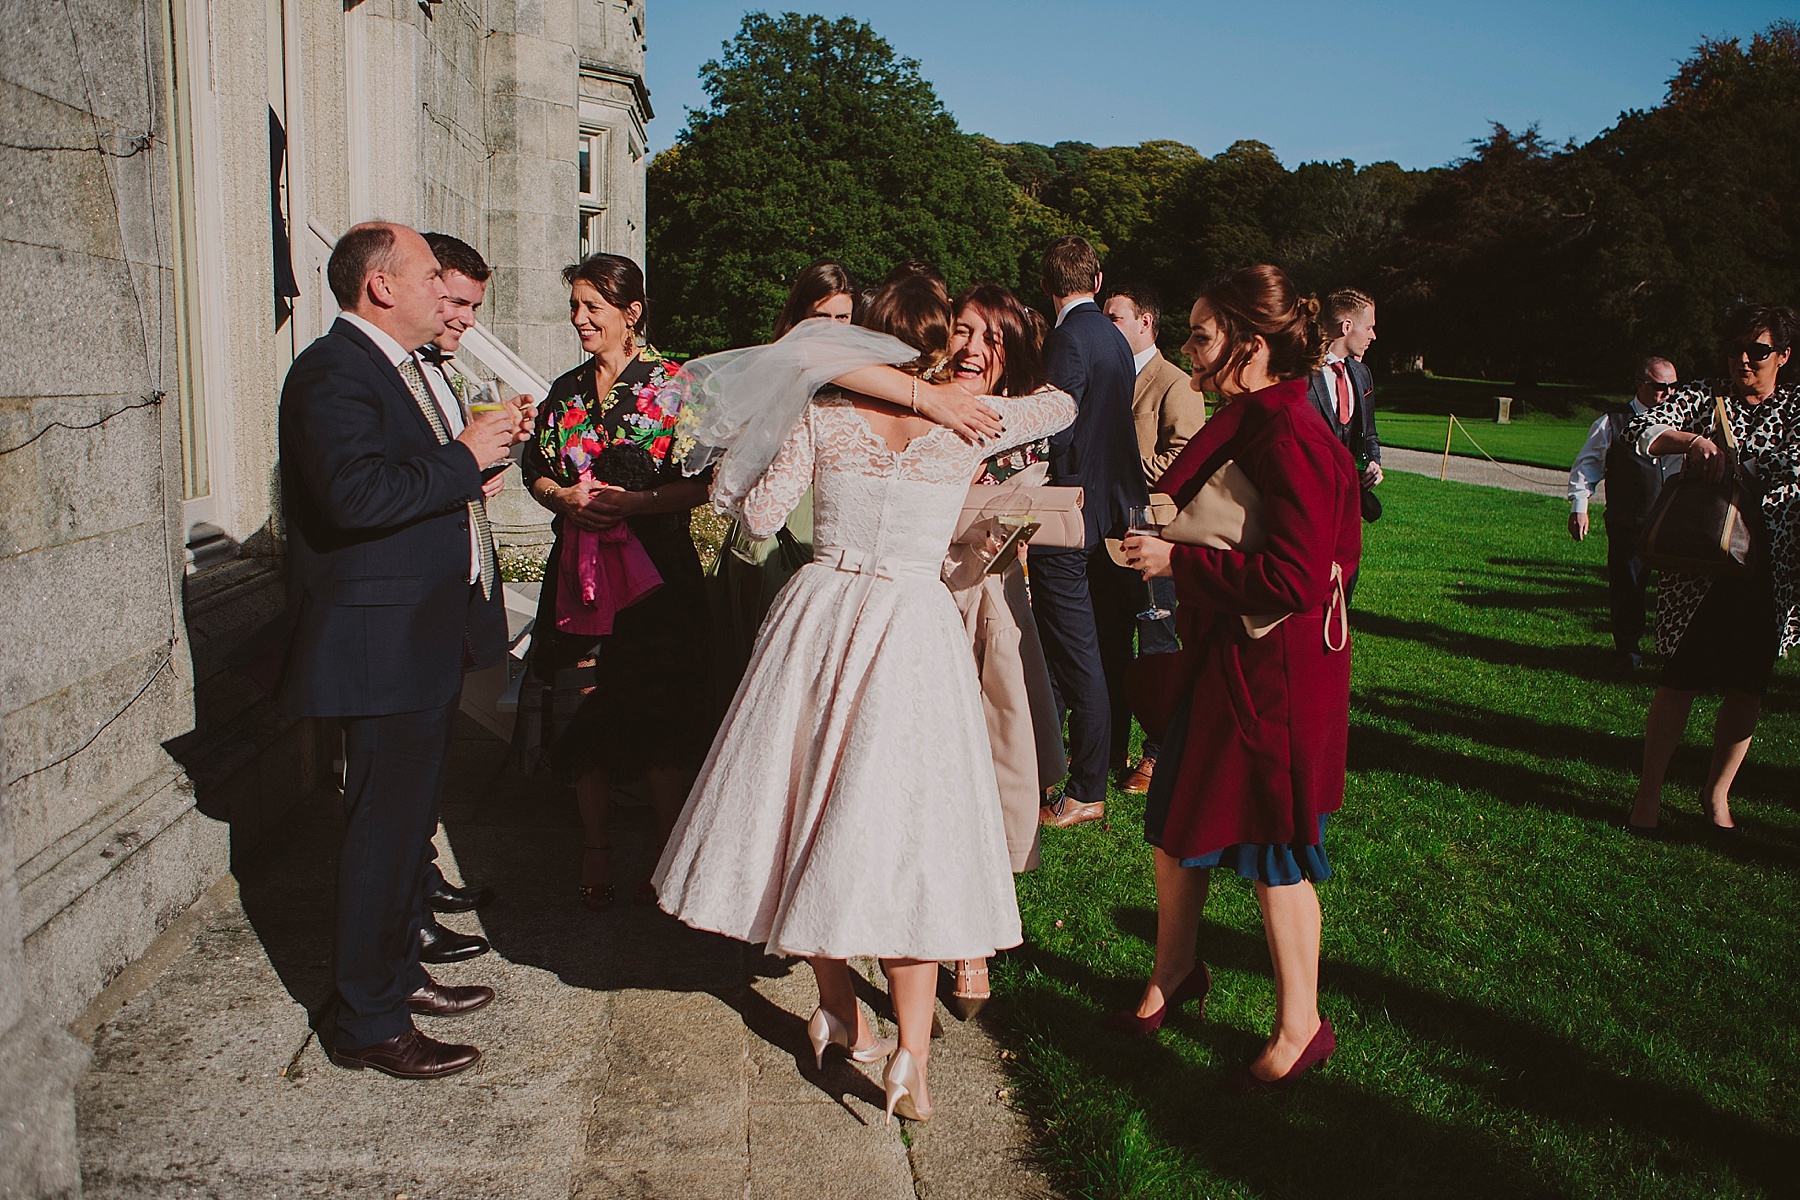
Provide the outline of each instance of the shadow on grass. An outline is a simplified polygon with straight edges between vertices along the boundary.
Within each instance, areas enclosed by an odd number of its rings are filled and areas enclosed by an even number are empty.
[[[1635,781],[1642,750],[1642,735],[1607,734],[1583,727],[1493,711],[1481,707],[1379,688],[1358,691],[1354,699],[1348,763],[1352,773],[1390,773],[1439,782],[1486,795],[1512,807],[1541,809],[1608,826],[1621,826],[1629,806],[1629,792],[1614,797],[1596,793],[1590,782],[1570,778],[1560,762],[1578,761],[1619,771]],[[1793,829],[1745,818],[1740,835],[1724,843],[1711,836],[1703,821],[1686,822],[1678,800],[1666,835],[1674,842],[1702,842],[1734,861],[1791,869],[1800,867],[1800,849]],[[1800,769],[1754,761],[1743,768],[1735,791],[1743,797],[1792,810],[1800,806]],[[1696,793],[1708,767],[1709,747],[1682,746],[1670,775],[1670,801],[1681,789]],[[1544,762],[1542,768],[1429,743],[1426,738],[1437,734],[1463,739],[1511,756],[1530,756]]]
[[[1497,666],[1517,667],[1569,676],[1588,682],[1601,681],[1615,677],[1612,648],[1597,641],[1552,645],[1527,645],[1501,637],[1489,636],[1451,628],[1431,622],[1391,616],[1357,609],[1352,616],[1353,632],[1413,642],[1450,656],[1475,659]]]
[[[1068,1061],[1066,1070],[1034,1065],[1031,1086],[1077,1088],[1097,1081],[1144,1115],[1157,1136],[1196,1164],[1260,1193],[1362,1196],[1445,1193],[1504,1196],[1560,1194],[1565,1185],[1532,1169],[1529,1146],[1512,1146],[1468,1127],[1418,1113],[1407,1099],[1352,1081],[1361,1013],[1402,1026],[1414,1041],[1440,1046],[1452,1063],[1437,1070],[1441,1084],[1482,1094],[1482,1100],[1609,1141],[1626,1129],[1666,1175],[1723,1168],[1776,1194],[1787,1187],[1800,1139],[1780,1135],[1751,1120],[1713,1109],[1691,1090],[1640,1077],[1649,1064],[1626,1064],[1636,1079],[1572,1041],[1493,1010],[1401,982],[1351,963],[1328,959],[1321,964],[1322,1005],[1329,1014],[1344,1001],[1355,1011],[1339,1020],[1341,1068],[1327,1067],[1287,1093],[1236,1099],[1216,1091],[1219,1081],[1258,1050],[1263,1035],[1179,1016],[1168,1027],[1195,1043],[1211,1066],[1184,1056],[1167,1040],[1121,1035],[1073,994],[1093,999],[1103,1012],[1135,1001],[1142,981],[1101,977],[1067,956],[1029,946],[1013,954],[1019,984],[1002,1012],[1019,1034]],[[1268,977],[1267,949],[1259,938],[1207,923],[1201,932],[1204,958],[1214,966]],[[1062,1155],[1104,1155],[1107,1130],[1087,1128],[1085,1149],[1059,1124],[1057,1140]],[[1153,940],[1155,916],[1145,909],[1127,908],[1114,914],[1118,927],[1131,936]],[[1039,1090],[1033,1105],[1059,1122],[1075,1103]],[[1033,971],[1056,986],[1032,986]],[[1446,1098],[1446,1108],[1464,1107],[1458,1098]]]

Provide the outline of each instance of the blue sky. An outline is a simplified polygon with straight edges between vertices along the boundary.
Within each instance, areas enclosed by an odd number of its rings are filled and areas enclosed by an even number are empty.
[[[704,105],[698,67],[718,55],[746,11],[799,11],[866,20],[904,56],[913,57],[963,129],[1008,141],[1080,140],[1108,146],[1169,137],[1213,155],[1241,138],[1266,141],[1289,166],[1308,160],[1394,161],[1415,169],[1459,158],[1496,121],[1520,129],[1536,121],[1548,138],[1586,140],[1613,123],[1621,111],[1657,104],[1677,64],[1702,36],[1749,36],[1779,17],[1795,15],[1796,0],[1577,0],[1472,3],[1467,0],[1397,0],[1379,5],[1288,0],[1130,4],[1044,0],[929,0],[751,5],[704,0],[656,0],[648,5],[648,80],[657,117],[649,127],[652,150],[664,149],[680,135],[688,108]]]

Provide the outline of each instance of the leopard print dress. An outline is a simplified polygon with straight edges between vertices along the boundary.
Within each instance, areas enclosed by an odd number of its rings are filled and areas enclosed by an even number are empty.
[[[1784,385],[1762,404],[1747,405],[1720,382],[1696,382],[1676,388],[1662,403],[1631,420],[1623,434],[1641,448],[1667,429],[1698,434],[1717,442],[1715,398],[1724,394],[1727,419],[1741,447],[1741,462],[1752,470],[1762,490],[1761,507],[1768,533],[1768,564],[1771,569],[1781,656],[1800,642],[1800,386]],[[1672,656],[1712,583],[1709,577],[1666,571],[1659,576],[1656,633],[1657,651],[1665,657]]]

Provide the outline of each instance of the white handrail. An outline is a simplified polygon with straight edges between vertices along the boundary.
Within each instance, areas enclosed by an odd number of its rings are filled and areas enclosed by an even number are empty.
[[[504,383],[515,392],[542,400],[548,392],[548,382],[509,347],[484,326],[477,322],[464,331],[457,354],[459,361],[466,355],[485,367],[488,374]]]

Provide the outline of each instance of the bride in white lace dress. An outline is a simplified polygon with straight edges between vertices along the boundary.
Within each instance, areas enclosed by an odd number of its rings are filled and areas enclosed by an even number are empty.
[[[1005,434],[983,447],[891,405],[830,390],[815,398],[778,454],[737,508],[751,536],[771,536],[809,485],[814,489],[816,557],[779,593],[759,635],[750,665],[652,879],[662,907],[688,924],[811,960],[820,985],[820,1007],[809,1024],[816,1055],[835,1042],[865,1063],[888,1055],[893,1043],[870,1036],[855,999],[845,958],[871,954],[884,960],[901,1041],[887,1072],[888,1109],[920,1120],[930,1113],[923,1082],[938,961],[984,957],[1021,941],[1013,880],[975,668],[961,619],[939,573],[975,467],[986,455],[1053,434],[1075,419],[1075,405],[1066,393],[1047,388],[1029,396],[983,398],[1004,420]],[[940,357],[949,335],[949,310],[941,295],[907,282],[884,287],[871,301],[869,324]]]

